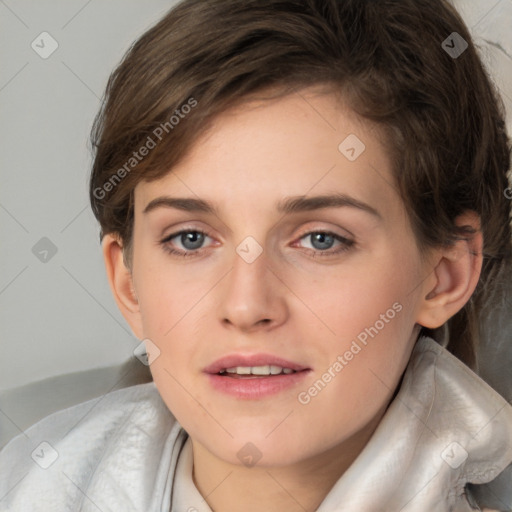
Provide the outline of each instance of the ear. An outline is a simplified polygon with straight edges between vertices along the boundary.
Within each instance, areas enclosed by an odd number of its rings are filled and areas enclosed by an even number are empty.
[[[132,273],[130,269],[126,266],[123,255],[123,247],[119,238],[111,234],[106,234],[102,240],[103,255],[108,281],[115,300],[122,314],[128,323],[134,334],[139,339],[143,339],[143,334],[140,310],[138,301],[133,283]]]
[[[478,283],[482,266],[483,237],[480,228],[480,220],[477,214],[473,212],[467,212],[456,219],[456,226],[469,226],[477,232],[470,234],[467,239],[458,241],[448,247],[439,249],[434,251],[434,268],[430,277],[424,283],[424,298],[421,303],[417,319],[417,323],[425,327],[432,329],[440,327],[463,307],[472,295]]]

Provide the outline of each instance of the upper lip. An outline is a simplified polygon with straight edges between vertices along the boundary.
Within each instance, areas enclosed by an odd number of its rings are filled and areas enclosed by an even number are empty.
[[[296,371],[301,371],[309,368],[285,359],[269,354],[231,354],[221,358],[204,368],[204,373],[216,374],[226,369],[236,367],[250,367],[270,365],[279,366],[283,368],[289,368]]]

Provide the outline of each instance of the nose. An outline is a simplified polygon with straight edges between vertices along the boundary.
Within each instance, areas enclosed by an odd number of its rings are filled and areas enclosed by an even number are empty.
[[[223,285],[219,302],[220,319],[226,328],[237,329],[246,333],[263,330],[271,330],[285,322],[288,315],[288,310],[286,302],[286,288],[278,277],[275,271],[270,268],[268,259],[264,251],[254,262],[249,263],[237,254],[235,255],[232,269],[223,281]]]

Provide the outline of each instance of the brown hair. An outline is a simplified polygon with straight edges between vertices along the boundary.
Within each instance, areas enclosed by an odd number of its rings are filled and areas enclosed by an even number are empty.
[[[272,89],[283,95],[314,85],[326,85],[337,91],[354,111],[383,129],[388,139],[396,184],[405,204],[420,247],[440,246],[473,234],[468,227],[456,228],[454,219],[468,209],[480,215],[484,242],[484,261],[480,283],[468,304],[448,322],[449,349],[470,366],[475,366],[475,350],[478,339],[478,316],[485,301],[490,300],[494,282],[511,256],[510,205],[505,196],[510,153],[501,98],[485,72],[467,28],[455,10],[443,0],[184,0],[134,43],[109,79],[102,107],[96,118],[91,137],[95,156],[90,183],[90,198],[93,211],[101,226],[101,234],[117,233],[126,249],[130,249],[133,221],[133,192],[137,182],[161,178],[182,158],[217,115],[254,93]],[[443,41],[455,48],[454,31],[469,45],[461,55],[451,55]]]

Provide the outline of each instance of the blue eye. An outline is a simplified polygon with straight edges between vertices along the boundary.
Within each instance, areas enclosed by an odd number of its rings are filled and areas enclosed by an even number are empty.
[[[206,235],[204,233],[196,231],[191,231],[187,232],[183,232],[179,235],[179,239],[182,246],[189,250],[195,250],[200,248],[204,241]]]
[[[206,238],[210,238],[207,234],[199,230],[184,230],[170,235],[160,242],[166,251],[170,253],[185,257],[198,254]],[[184,249],[176,249],[171,247],[177,243],[172,243],[170,242],[176,238]]]
[[[309,239],[310,241],[311,249],[314,253],[314,255],[327,256],[344,252],[354,245],[354,241],[333,233],[326,231],[316,231],[307,233],[300,238],[300,240]],[[331,249],[337,241],[339,247],[336,249]]]
[[[308,235],[309,238],[314,248],[321,250],[330,249],[336,240],[334,236],[323,232],[319,232],[317,233],[313,233]]]

